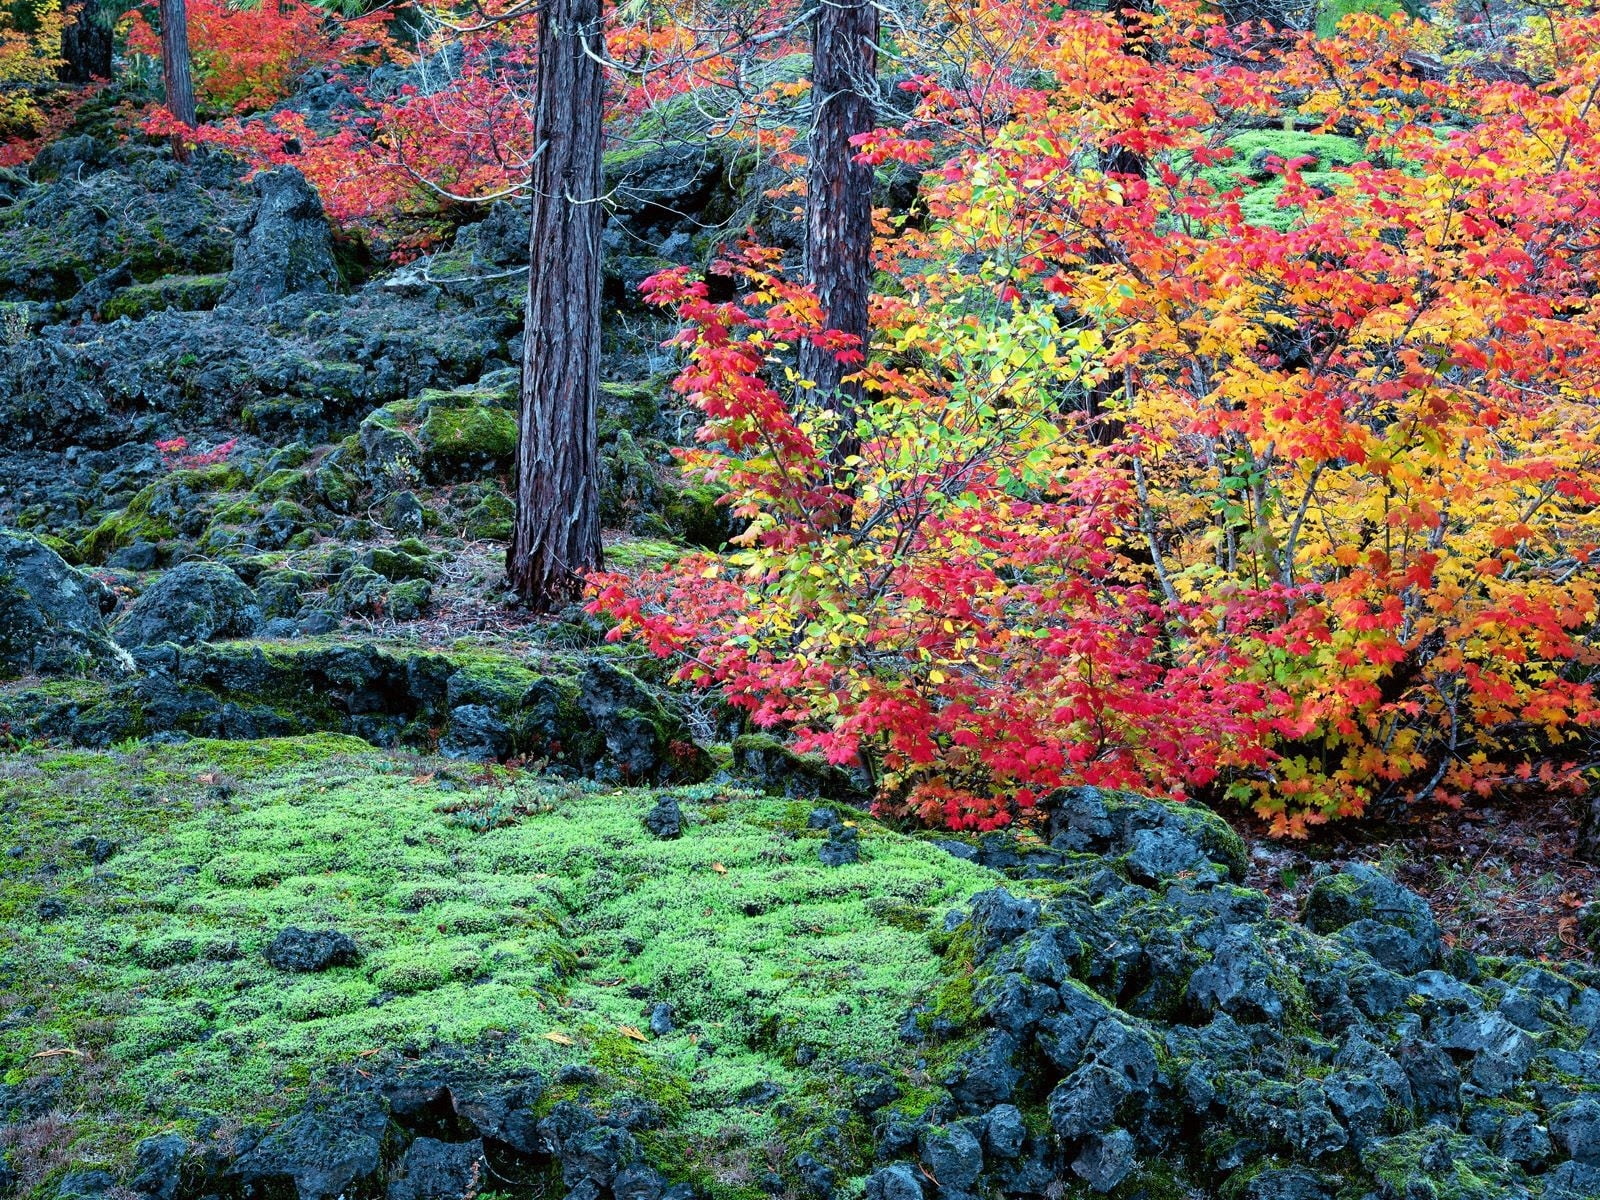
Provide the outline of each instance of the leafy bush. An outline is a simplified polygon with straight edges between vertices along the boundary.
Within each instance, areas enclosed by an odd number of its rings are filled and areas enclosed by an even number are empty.
[[[768,725],[793,725],[806,745],[880,769],[884,804],[959,826],[1009,820],[1055,783],[1108,781],[1169,791],[1223,787],[1286,832],[1381,805],[1464,800],[1524,783],[1577,788],[1599,718],[1592,632],[1600,607],[1600,432],[1593,414],[1600,332],[1592,299],[1599,260],[1600,114],[1589,99],[1600,70],[1600,18],[1583,12],[1553,21],[1525,46],[1526,79],[1418,78],[1412,63],[1439,50],[1440,34],[1401,17],[1350,16],[1335,39],[1266,42],[1181,3],[1140,19],[1140,38],[1104,15],[1064,10],[1018,40],[1021,5],[975,5],[972,24],[1014,55],[968,88],[934,74],[910,81],[920,101],[908,124],[864,140],[867,158],[937,166],[923,181],[924,220],[881,243],[874,354],[854,429],[861,453],[837,463],[841,428],[784,365],[796,338],[819,338],[816,303],[759,259],[742,264],[754,291],[742,305],[714,305],[681,275],[654,285],[691,322],[681,388],[706,414],[712,447],[691,457],[752,525],[738,554],[602,583],[597,605]],[[1311,182],[1312,157],[1265,155],[1277,219],[1261,221],[1216,170],[1236,161],[1236,130],[1277,120],[1289,94],[1305,119],[1357,133],[1365,156]]]

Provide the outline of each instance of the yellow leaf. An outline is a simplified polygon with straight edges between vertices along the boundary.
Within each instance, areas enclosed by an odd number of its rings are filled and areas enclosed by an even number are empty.
[[[541,1035],[544,1039],[560,1045],[569,1046],[575,1044],[573,1038],[566,1034],[556,1031],[551,1031]]]
[[[646,1043],[649,1039],[637,1028],[631,1025],[625,1024],[620,1024],[617,1028],[620,1033],[626,1037]]]
[[[713,862],[710,869],[719,874],[726,874],[729,870],[720,862]]]

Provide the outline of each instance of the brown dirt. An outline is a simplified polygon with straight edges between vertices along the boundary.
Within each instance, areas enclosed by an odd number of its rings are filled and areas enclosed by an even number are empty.
[[[1449,943],[1480,954],[1515,954],[1555,960],[1596,961],[1596,948],[1586,943],[1579,919],[1583,908],[1600,897],[1600,868],[1572,857],[1577,819],[1566,796],[1521,796],[1467,810],[1428,809],[1401,823],[1324,829],[1303,842],[1270,839],[1259,825],[1241,828],[1252,849],[1249,885],[1267,893],[1276,915],[1293,920],[1319,874],[1356,862],[1372,864],[1428,899]]]

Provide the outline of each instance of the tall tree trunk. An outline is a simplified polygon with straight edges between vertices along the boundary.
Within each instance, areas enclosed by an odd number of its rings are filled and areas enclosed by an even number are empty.
[[[582,591],[582,573],[601,566],[596,408],[599,386],[602,196],[601,138],[604,83],[601,64],[584,52],[584,45],[600,46],[601,0],[546,0],[539,19],[538,56],[529,293],[526,311],[517,459],[517,512],[506,572],[515,591],[536,610],[546,611]]]
[[[110,12],[101,0],[81,0],[69,9],[71,19],[63,26],[61,40],[61,55],[63,62],[59,75],[64,82],[82,84],[98,79],[109,79],[112,73],[113,21]]]
[[[196,125],[195,99],[192,78],[185,0],[158,0],[161,23],[163,81],[166,93],[166,106],[176,119],[189,126]]]
[[[807,195],[805,260],[808,280],[818,293],[827,327],[857,336],[864,353],[868,343],[868,302],[871,278],[873,168],[857,162],[851,139],[874,128],[874,103],[879,17],[873,0],[824,0],[815,19],[812,81],[813,113]],[[800,374],[815,383],[822,402],[839,415],[847,428],[833,452],[835,465],[860,449],[852,427],[863,395],[859,383],[841,383],[840,379],[856,369],[839,363],[834,353],[802,343],[799,353]]]

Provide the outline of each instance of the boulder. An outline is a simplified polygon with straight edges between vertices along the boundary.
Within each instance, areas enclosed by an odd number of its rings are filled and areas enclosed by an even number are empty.
[[[489,1175],[481,1140],[456,1143],[449,1143],[421,1136],[410,1145],[390,1177],[387,1194],[389,1200],[468,1200],[483,1190]]]
[[[1441,932],[1425,900],[1366,865],[1356,864],[1317,882],[1306,900],[1303,921],[1317,934],[1335,934],[1353,947],[1366,952],[1387,969],[1412,974],[1435,964],[1441,952]]]
[[[83,674],[95,671],[125,672],[131,664],[111,639],[103,617],[116,603],[108,587],[69,566],[51,547],[30,535],[0,528],[0,678],[31,674]]]
[[[271,1196],[290,1192],[299,1200],[324,1200],[373,1192],[394,1142],[395,1128],[380,1097],[368,1094],[311,1106],[269,1133],[228,1168],[225,1181],[248,1195]]]
[[[321,972],[332,967],[352,965],[360,960],[359,946],[348,935],[336,930],[307,931],[291,926],[281,931],[265,951],[267,963],[280,970],[301,973]]]
[[[635,676],[601,658],[588,663],[580,682],[579,706],[606,743],[609,771],[619,780],[634,783],[694,782],[705,779],[713,769],[708,755],[694,740],[681,719]]]
[[[174,1200],[181,1185],[180,1169],[190,1146],[182,1136],[170,1133],[145,1138],[136,1147],[136,1172],[128,1185],[129,1189],[153,1200]]]
[[[254,594],[230,568],[210,562],[187,562],[162,575],[116,621],[112,630],[120,644],[132,648],[172,643],[186,647],[208,641],[247,637],[254,633],[261,622],[261,612]]]
[[[296,293],[330,293],[337,290],[338,272],[333,259],[330,228],[318,195],[300,172],[292,167],[283,167],[258,175],[253,186],[258,199],[249,219],[248,231],[236,242],[230,279],[218,302],[218,307],[257,308]]]

